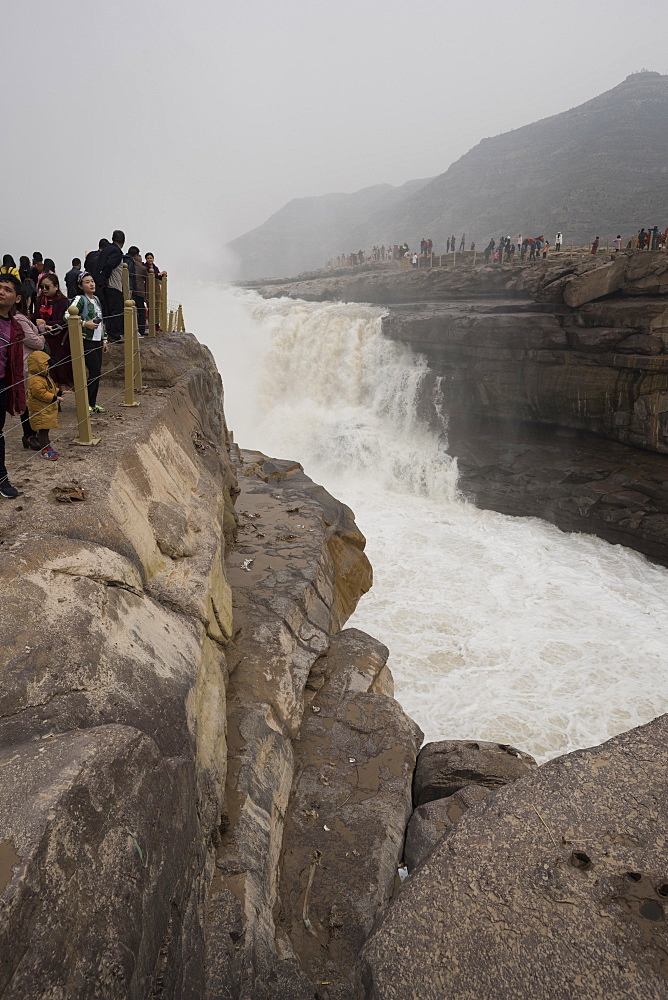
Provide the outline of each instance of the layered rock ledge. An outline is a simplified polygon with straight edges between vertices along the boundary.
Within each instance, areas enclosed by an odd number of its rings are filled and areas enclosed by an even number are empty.
[[[122,411],[118,392],[105,388],[104,449],[73,447],[72,413],[64,411],[58,442],[63,458],[56,466],[11,455],[26,495],[0,508],[0,625],[3,631],[3,680],[0,704],[0,995],[4,998],[118,998],[315,998],[317,982],[330,979],[341,998],[352,996],[354,958],[391,897],[411,806],[411,780],[422,735],[393,699],[386,649],[366,634],[341,630],[372,577],[352,512],[305,476],[299,465],[236,451],[226,430],[221,381],[209,352],[191,336],[165,335],[142,350],[144,383],[138,408]],[[75,478],[88,499],[61,505],[51,490]],[[374,863],[354,845],[373,842]]]
[[[403,342],[427,358],[431,375],[423,385],[422,413],[442,433],[444,428],[434,404],[435,392],[447,417],[448,449],[459,461],[461,491],[478,505],[507,513],[542,517],[567,530],[582,530],[631,546],[668,565],[668,293],[668,254],[634,252],[561,261],[557,257],[529,265],[473,265],[465,258],[461,265],[430,269],[372,268],[360,273],[312,276],[259,288],[265,296],[287,296],[319,301],[330,298],[369,302],[388,307],[382,324],[385,336]]]

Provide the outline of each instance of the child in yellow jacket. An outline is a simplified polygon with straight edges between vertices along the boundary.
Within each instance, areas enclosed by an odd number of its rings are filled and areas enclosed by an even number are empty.
[[[36,432],[41,447],[40,456],[45,459],[55,461],[60,456],[51,445],[49,439],[49,430],[58,427],[58,400],[65,393],[58,388],[50,376],[48,370],[50,358],[44,351],[34,351],[29,354],[27,361],[28,375],[26,398],[31,428]]]

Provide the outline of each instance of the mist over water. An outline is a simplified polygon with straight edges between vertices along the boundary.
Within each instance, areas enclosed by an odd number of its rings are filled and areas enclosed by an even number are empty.
[[[426,739],[475,738],[515,743],[542,759],[600,742],[668,710],[668,589],[668,572],[631,551],[590,536],[564,533],[538,519],[514,518],[477,509],[456,496],[456,464],[447,454],[445,439],[429,429],[417,414],[418,392],[427,362],[381,335],[381,309],[364,305],[263,300],[253,293],[209,287],[197,291],[196,323],[189,324],[212,349],[224,379],[228,420],[240,445],[301,462],[309,475],[354,509],[374,570],[374,586],[348,624],[370,632],[389,646],[397,698],[424,730]]]

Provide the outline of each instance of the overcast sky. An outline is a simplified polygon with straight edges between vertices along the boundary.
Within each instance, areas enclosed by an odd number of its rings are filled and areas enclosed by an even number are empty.
[[[35,248],[54,257],[61,275],[73,254],[82,254],[118,225],[142,251],[153,250],[160,266],[210,277],[227,275],[223,244],[257,225],[292,198],[436,175],[481,139],[570,108],[620,83],[629,73],[645,68],[667,72],[668,0],[530,0],[523,2],[428,0],[372,0],[216,2],[212,0],[92,0],[39,0],[3,11],[3,73],[5,104],[3,252],[30,254]]]

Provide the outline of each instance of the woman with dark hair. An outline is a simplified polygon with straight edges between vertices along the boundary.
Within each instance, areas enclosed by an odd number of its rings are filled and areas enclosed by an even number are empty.
[[[20,280],[20,276],[14,258],[9,254],[4,254],[2,260],[2,265],[0,268],[0,274],[11,274]]]
[[[43,262],[43,268],[37,280],[37,288],[39,289],[44,278],[48,275],[55,276],[56,272],[55,264],[53,260],[49,258],[45,258]]]
[[[70,346],[66,320],[66,313],[68,301],[60,289],[58,277],[52,273],[44,273],[39,285],[37,301],[35,306],[36,322],[39,332],[45,336],[46,349],[52,357],[51,373],[54,380],[60,386],[73,387],[73,375],[70,357]]]
[[[44,351],[45,339],[38,331],[35,325],[30,320],[26,303],[23,297],[16,304],[14,315],[15,323],[20,327],[23,333],[23,363],[24,387],[27,392],[27,385],[28,371],[27,360],[30,353],[37,350]],[[22,441],[24,449],[40,450],[40,445],[30,424],[30,415],[27,405],[21,416],[21,421],[23,429],[23,436]]]
[[[29,257],[22,255],[19,260],[19,277],[21,281],[21,286],[22,304],[28,317],[33,318],[34,307],[34,303],[36,292],[36,285],[31,276],[31,263]]]
[[[97,296],[95,280],[88,272],[82,271],[79,276],[78,287],[80,295],[71,303],[77,307],[82,323],[82,330],[84,341],[84,354],[88,377],[87,386],[90,413],[98,414],[105,412],[104,407],[97,404],[97,400],[102,364],[102,355],[108,351],[107,336],[101,302]]]

